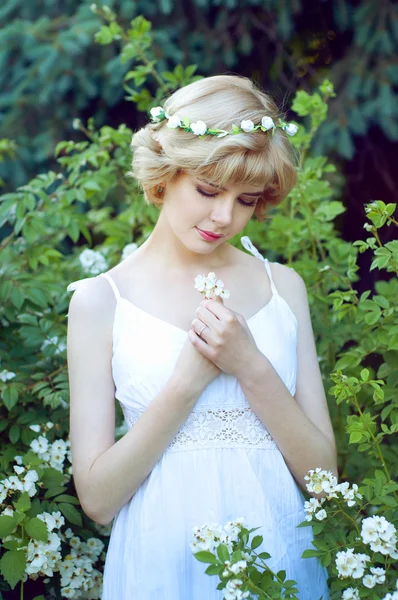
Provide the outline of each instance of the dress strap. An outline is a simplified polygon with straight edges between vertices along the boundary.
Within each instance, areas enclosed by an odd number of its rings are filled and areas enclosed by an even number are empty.
[[[271,290],[273,294],[278,294],[276,287],[274,283],[268,259],[262,256],[262,255],[253,244],[248,236],[242,236],[241,241],[243,247],[256,257],[263,261],[269,277],[270,281]]]
[[[90,279],[94,279],[91,277],[87,278],[81,279],[70,283],[67,287],[67,291],[69,292],[74,291],[78,288],[79,284],[83,282],[83,281],[87,281]]]
[[[109,274],[105,273],[102,273],[98,276],[101,276],[107,279],[111,286],[115,295],[116,300],[118,301],[121,296],[119,291],[113,279]]]
[[[101,276],[106,278],[110,284],[113,290],[115,296],[117,301],[120,297],[120,294],[118,289],[114,281],[111,277],[111,276],[105,273],[100,274],[96,276],[97,277]],[[95,277],[89,277],[72,282],[67,286],[67,291],[75,291],[81,282],[95,279]]]

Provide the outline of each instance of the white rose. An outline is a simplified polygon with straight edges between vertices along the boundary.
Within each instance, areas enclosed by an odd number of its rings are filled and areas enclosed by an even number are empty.
[[[242,120],[241,123],[241,128],[244,132],[248,132],[252,131],[254,127],[254,123],[250,120]]]
[[[194,134],[200,136],[198,135],[203,135],[206,133],[207,129],[207,125],[202,121],[198,121],[195,123],[191,123],[191,126],[190,126]]]
[[[368,574],[364,576],[362,581],[364,586],[371,589],[372,588],[376,585],[376,577],[377,576]]]
[[[11,379],[15,377],[17,375],[13,372],[7,371],[8,370],[4,370],[0,372],[0,380],[4,382]]]
[[[163,112],[163,108],[159,106],[157,107],[155,107],[150,110],[151,117],[152,117],[154,121],[160,121],[159,117]]]
[[[261,123],[262,127],[268,130],[275,127],[275,125],[273,120],[271,117],[265,116],[264,118],[263,116]]]
[[[289,124],[285,126],[284,129],[289,136],[294,136],[298,130],[298,126],[294,124]]]
[[[181,119],[177,116],[179,115],[174,115],[170,117],[166,126],[172,129],[177,129],[181,124]]]

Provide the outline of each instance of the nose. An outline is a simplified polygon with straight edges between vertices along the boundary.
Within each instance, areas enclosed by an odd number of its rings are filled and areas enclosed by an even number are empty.
[[[218,227],[222,228],[227,226],[231,223],[233,215],[233,209],[234,205],[233,203],[233,199],[229,200],[226,199],[215,202],[212,212],[211,216],[211,220],[218,225]]]

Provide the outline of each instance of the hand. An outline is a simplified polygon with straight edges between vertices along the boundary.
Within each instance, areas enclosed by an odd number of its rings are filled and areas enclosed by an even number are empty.
[[[216,299],[208,299],[201,302],[196,312],[197,316],[192,323],[192,328],[188,334],[190,342],[202,355],[211,361],[224,372],[232,374],[239,379],[252,362],[254,357],[258,356],[259,352],[254,339],[243,316],[225,307],[221,298],[217,297]]]
[[[220,370],[213,362],[208,359],[195,348],[188,337],[183,346],[174,369],[172,376],[178,380],[178,384],[191,392],[195,395],[200,395],[203,391],[219,374]]]

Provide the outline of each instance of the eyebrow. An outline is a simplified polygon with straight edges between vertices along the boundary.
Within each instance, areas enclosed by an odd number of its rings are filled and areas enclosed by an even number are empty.
[[[210,186],[223,191],[226,191],[226,188],[224,188],[208,181],[199,177],[197,179]],[[261,191],[253,193],[247,193],[243,192],[242,195],[249,196],[258,196],[264,193],[262,189]]]

